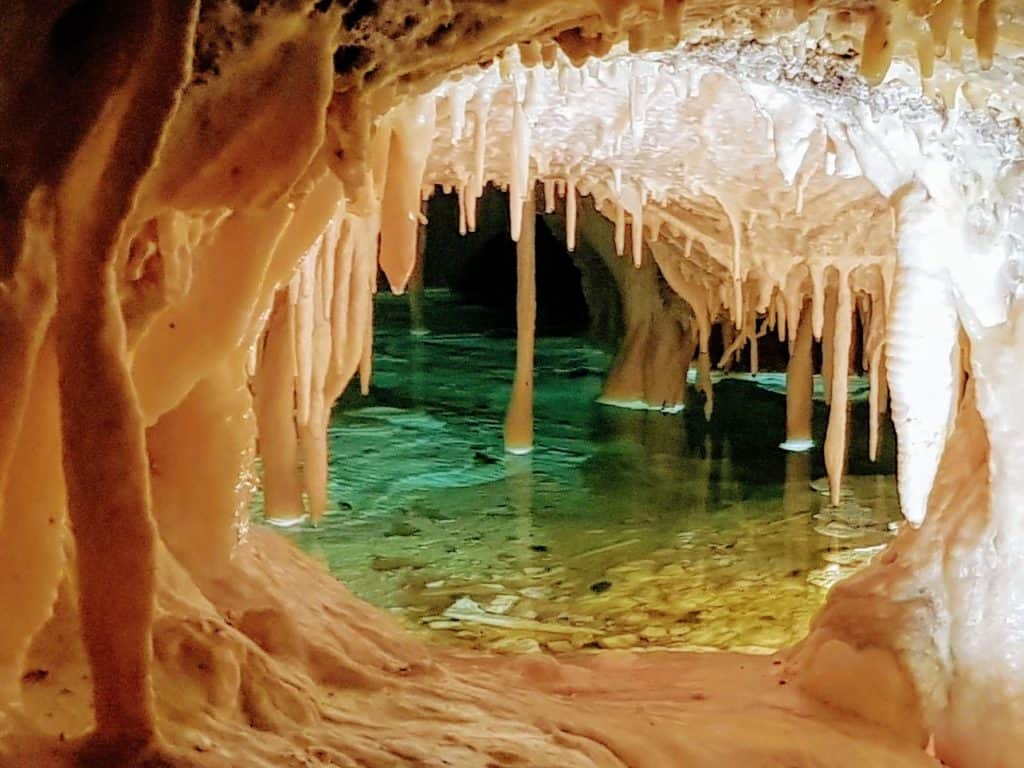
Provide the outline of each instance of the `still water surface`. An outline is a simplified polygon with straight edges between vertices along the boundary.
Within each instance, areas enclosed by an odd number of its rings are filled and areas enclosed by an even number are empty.
[[[528,457],[507,456],[502,450],[502,425],[514,367],[514,341],[501,317],[459,303],[447,292],[427,291],[427,335],[410,335],[407,299],[385,295],[378,297],[373,383],[369,397],[350,391],[335,408],[330,434],[332,510],[320,527],[298,526],[289,531],[303,547],[319,555],[354,592],[443,643],[516,652],[603,647],[711,648],[769,652],[801,638],[831,583],[869,560],[893,535],[898,517],[891,432],[884,435],[879,463],[866,460],[867,418],[862,381],[855,381],[849,474],[839,508],[829,506],[820,447],[810,454],[787,454],[777,448],[784,432],[784,382],[778,374],[717,380],[714,415],[706,422],[700,397],[692,388],[687,410],[676,415],[618,409],[596,404],[610,355],[581,338],[541,338],[536,347],[536,450]],[[817,444],[822,443],[825,409],[816,402]]]

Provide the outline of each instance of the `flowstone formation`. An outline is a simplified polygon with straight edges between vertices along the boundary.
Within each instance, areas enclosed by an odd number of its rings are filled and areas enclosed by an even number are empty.
[[[302,2],[54,2],[5,7],[0,33],[0,380],[0,765],[631,765],[935,765],[929,751],[950,766],[1012,766],[1024,749],[1024,646],[1019,507],[1022,199],[1020,5],[992,0],[784,6],[662,2]],[[745,347],[755,368],[758,336],[775,332],[791,346],[791,448],[805,442],[811,346],[820,339],[831,408],[825,450],[834,500],[842,487],[850,364],[871,374],[873,435],[888,403],[899,439],[901,505],[911,525],[860,575],[836,587],[806,641],[780,658],[665,655],[505,659],[428,649],[353,597],[301,553],[248,523],[249,496],[260,482],[269,518],[321,517],[327,506],[325,429],[332,402],[354,378],[369,387],[377,267],[398,292],[415,272],[422,197],[439,184],[458,190],[465,228],[474,228],[476,200],[488,184],[507,187],[512,238],[519,242],[519,357],[505,440],[511,452],[531,449],[534,211],[564,212],[567,247],[585,238],[618,283],[627,334],[604,395],[612,402],[671,410],[681,404],[681,375],[695,356],[709,406],[711,371]],[[709,358],[714,325],[728,342],[722,360]]]

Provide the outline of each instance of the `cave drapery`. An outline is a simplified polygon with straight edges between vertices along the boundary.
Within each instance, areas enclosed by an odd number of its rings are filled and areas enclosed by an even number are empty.
[[[727,6],[679,0],[530,2],[239,2],[15,2],[0,14],[0,435],[0,765],[177,765],[935,765],[928,750],[950,766],[1011,766],[1024,747],[1023,529],[1019,521],[1022,307],[1018,294],[1024,233],[1020,6],[1008,0]],[[446,653],[412,639],[280,539],[248,525],[249,496],[260,482],[269,517],[322,516],[327,508],[325,431],[332,403],[354,378],[369,387],[377,266],[399,292],[415,271],[422,198],[438,184],[459,192],[460,228],[476,228],[476,202],[488,184],[507,188],[511,236],[520,242],[520,357],[508,431],[510,449],[529,449],[534,207],[561,220],[568,249],[585,242],[603,262],[622,296],[625,336],[603,396],[612,403],[672,410],[682,405],[684,373],[694,358],[710,409],[710,371],[745,350],[756,369],[758,337],[771,332],[790,342],[792,371],[806,376],[811,341],[820,341],[831,409],[824,448],[834,500],[840,493],[847,430],[846,379],[854,350],[871,379],[871,441],[888,406],[898,434],[901,506],[910,524],[866,570],[835,588],[805,642],[773,659],[669,655],[502,659]],[[806,441],[806,392],[794,400],[788,443]],[[726,354],[710,359],[712,326],[722,327]]]

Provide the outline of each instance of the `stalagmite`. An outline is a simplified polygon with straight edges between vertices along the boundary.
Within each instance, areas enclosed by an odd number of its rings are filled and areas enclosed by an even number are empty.
[[[786,440],[779,446],[784,450],[792,452],[802,452],[810,450],[814,445],[812,436],[813,396],[813,362],[812,358],[813,336],[811,325],[811,309],[808,302],[801,302],[803,306],[790,344],[790,350],[786,373]]]
[[[523,207],[523,224],[517,244],[517,326],[515,375],[505,423],[505,451],[514,454],[525,454],[531,452],[534,444],[533,403],[534,353],[536,310],[535,261],[535,230],[536,214],[532,190],[528,190]]]
[[[352,279],[356,254],[357,229],[358,225],[357,220],[346,215],[339,223],[339,239],[336,247],[334,275],[335,283],[332,294],[331,323],[332,352],[331,356],[330,375],[332,380],[345,379],[345,384],[352,373],[345,377],[346,359],[356,345],[349,339],[350,313],[350,301],[352,293]]]

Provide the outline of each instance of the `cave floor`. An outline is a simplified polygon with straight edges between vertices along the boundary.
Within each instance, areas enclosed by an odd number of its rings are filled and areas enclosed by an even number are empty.
[[[804,635],[829,586],[871,558],[890,539],[898,520],[892,434],[884,434],[879,463],[868,462],[864,397],[854,403],[849,475],[840,508],[828,504],[821,451],[789,455],[776,448],[785,430],[784,382],[778,374],[730,377],[716,382],[714,414],[705,422],[701,397],[691,388],[687,410],[680,414],[624,410],[595,403],[610,359],[606,351],[578,336],[543,336],[537,343],[535,406],[537,448],[530,457],[507,456],[502,450],[502,424],[514,366],[513,316],[462,304],[449,291],[427,290],[425,304],[428,335],[411,335],[407,297],[378,295],[373,384],[366,398],[354,386],[336,407],[330,431],[332,509],[321,526],[296,525],[289,533],[305,548],[325,559],[334,574],[358,595],[392,612],[406,625],[445,645],[512,652],[585,650],[590,648],[715,649],[765,653],[790,645]],[[824,431],[824,404],[818,402],[815,415],[815,432]],[[856,397],[865,387],[856,379],[850,386]]]
[[[309,766],[461,768],[677,768],[772,768],[903,768],[936,766],[913,735],[859,719],[804,693],[784,658],[727,653],[630,653],[494,655],[427,644],[402,632],[386,615],[356,598],[303,554],[269,531],[256,530],[239,550],[229,572],[202,597],[174,577],[175,565],[164,557],[160,604],[182,615],[162,614],[154,628],[154,692],[161,737],[159,757],[126,763],[78,761],[75,756],[90,722],[88,674],[80,643],[66,641],[75,618],[70,601],[61,600],[47,630],[35,642],[30,663],[42,673],[24,683],[22,707],[0,718],[0,768],[74,768],[121,765],[143,768],[205,768]]]

